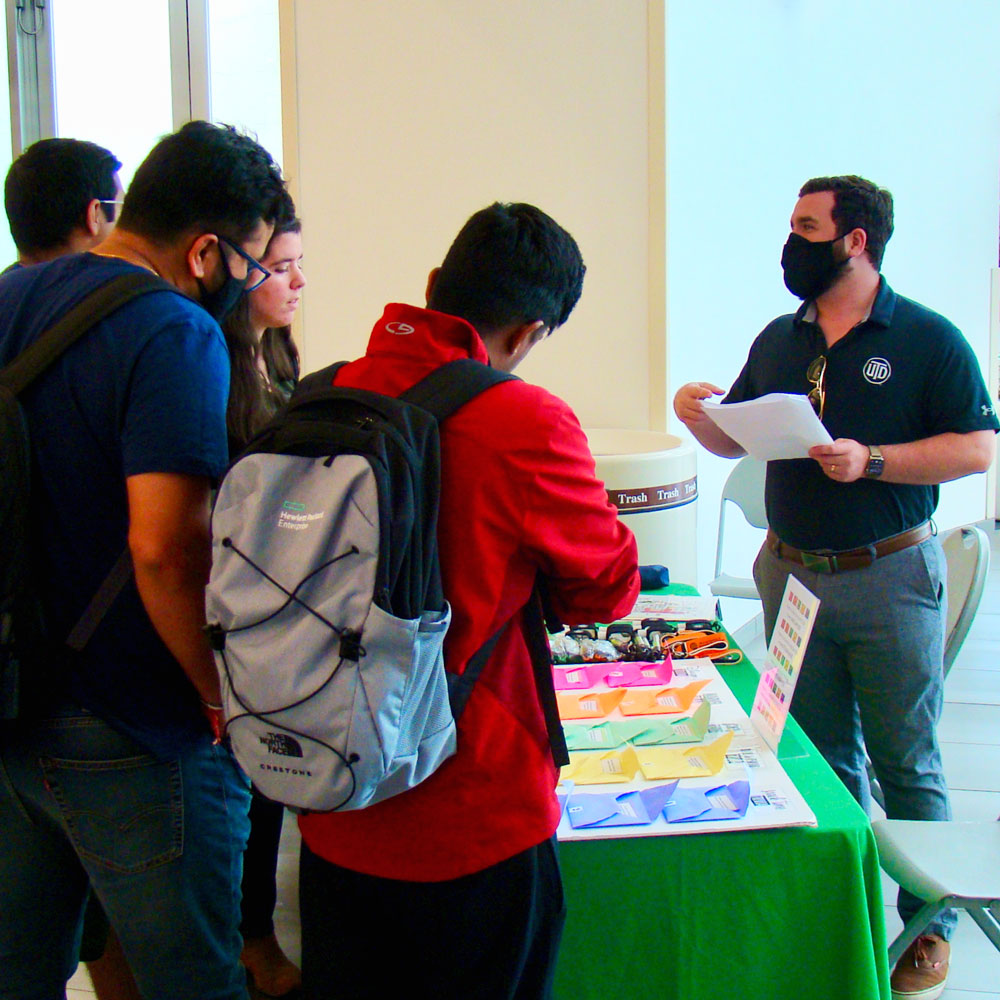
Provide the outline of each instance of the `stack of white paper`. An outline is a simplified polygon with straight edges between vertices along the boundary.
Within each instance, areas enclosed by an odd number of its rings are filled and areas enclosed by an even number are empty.
[[[808,449],[816,445],[831,443],[833,439],[820,421],[806,396],[781,393],[773,393],[749,401],[725,404],[704,400],[703,405],[709,418],[751,455],[761,461],[802,458],[808,458]]]

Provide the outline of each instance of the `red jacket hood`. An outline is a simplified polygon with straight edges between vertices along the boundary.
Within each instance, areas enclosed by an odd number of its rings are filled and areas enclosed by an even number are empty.
[[[370,356],[395,357],[435,368],[448,361],[469,357],[488,364],[489,358],[485,345],[474,327],[462,318],[439,312],[399,303],[391,303],[385,307],[383,315],[373,328],[366,353]]]

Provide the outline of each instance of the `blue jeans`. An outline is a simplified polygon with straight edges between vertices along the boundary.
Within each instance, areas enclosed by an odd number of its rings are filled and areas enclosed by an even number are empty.
[[[87,885],[92,885],[119,937],[140,990],[146,1000],[246,1000],[245,973],[240,966],[239,893],[241,858],[248,832],[249,785],[224,746],[212,746],[208,735],[169,761],[159,760],[102,720],[77,706],[67,706],[43,721],[0,729],[0,996],[4,1000],[63,1000],[66,982],[76,968]]]
[[[788,574],[797,577],[821,602],[790,708],[794,717],[867,814],[870,806],[870,788],[865,765],[865,747],[883,790],[888,818],[947,821],[951,815],[936,732],[943,701],[943,660],[946,563],[938,538],[933,538],[877,560],[870,567],[834,574],[817,573],[776,557],[764,544],[754,564],[754,577],[763,602],[766,636],[772,633]],[[902,920],[906,923],[924,903],[901,889],[896,903]],[[927,931],[949,939],[958,917],[946,910]]]

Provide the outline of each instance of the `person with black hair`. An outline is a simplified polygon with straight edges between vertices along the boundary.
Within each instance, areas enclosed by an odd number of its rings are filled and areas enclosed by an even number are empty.
[[[231,372],[227,422],[231,458],[235,458],[289,397],[298,378],[298,352],[291,338],[290,326],[306,282],[303,267],[301,225],[290,198],[260,261],[271,277],[257,289],[244,296],[222,324],[230,354]],[[284,807],[264,797],[253,787],[250,811],[250,833],[243,861],[241,912],[242,962],[250,974],[251,987],[257,996],[288,998],[298,994],[302,974],[281,949],[275,933],[273,915],[277,897],[276,872]]]
[[[300,899],[305,992],[313,1000],[343,997],[549,998],[565,913],[554,836],[561,812],[554,793],[558,775],[533,674],[526,609],[539,573],[545,578],[554,610],[567,622],[611,621],[630,610],[639,590],[636,544],[597,478],[585,435],[568,404],[541,388],[516,379],[492,386],[441,424],[441,476],[438,539],[444,592],[454,615],[444,646],[445,670],[461,674],[473,653],[503,629],[458,722],[457,753],[420,785],[363,810],[301,815]],[[550,333],[565,322],[580,297],[585,267],[572,235],[534,205],[498,203],[473,214],[427,282],[427,309],[392,303],[374,326],[366,355],[338,370],[336,384],[397,396],[447,361],[468,357],[510,373]]]
[[[10,166],[5,181],[5,207],[20,265],[38,264],[63,255],[90,249],[104,240],[113,228],[123,195],[118,173],[123,165],[110,151],[92,142],[68,138],[51,138],[38,141],[26,149]]]
[[[804,303],[796,313],[774,319],[753,343],[748,360],[724,401],[739,402],[774,392],[807,394],[834,442],[810,448],[808,458],[768,462],[766,484],[767,537],[753,570],[763,604],[766,634],[773,630],[788,577],[797,577],[821,602],[790,711],[866,812],[871,798],[865,748],[879,780],[890,819],[948,820],[950,809],[936,732],[942,706],[946,566],[932,521],[941,483],[987,470],[993,458],[998,421],[974,353],[959,331],[942,316],[893,292],[880,273],[884,248],[894,228],[891,193],[862,178],[850,176],[813,178],[801,188],[781,260],[786,287]],[[908,948],[892,973],[892,997],[932,1000],[944,990],[955,913],[946,910]],[[708,450],[725,457],[742,456],[744,449],[709,419],[701,401],[725,390],[706,382],[692,382],[677,391],[674,412]],[[917,913],[923,901],[901,889],[897,905],[904,923]]]
[[[0,910],[19,917],[0,921],[0,994],[11,997],[60,996],[76,965],[79,924],[89,881],[113,924],[145,1000],[246,1000],[246,976],[239,960],[239,874],[248,828],[249,784],[220,740],[219,681],[204,629],[204,591],[210,560],[209,501],[211,488],[228,464],[226,425],[229,359],[219,323],[245,291],[268,277],[259,263],[287,194],[277,165],[256,142],[228,127],[193,121],[156,144],[134,176],[113,234],[93,251],[11,271],[0,280],[0,364],[5,364],[95,289],[120,275],[148,270],[165,281],[95,324],[35,382],[23,400],[36,472],[32,502],[35,566],[49,636],[61,642],[125,552],[133,569],[82,650],[48,672],[44,688],[33,691],[30,714],[0,729],[0,766],[7,778],[0,788]]]
[[[13,239],[18,251],[18,260],[10,267],[27,266],[90,249],[104,241],[113,229],[122,194],[118,172],[122,165],[110,151],[92,142],[67,138],[43,139],[30,146],[12,164],[5,180],[5,205]],[[98,899],[91,893],[87,901],[79,957],[86,963],[98,1000],[131,1000],[138,997],[131,974]]]

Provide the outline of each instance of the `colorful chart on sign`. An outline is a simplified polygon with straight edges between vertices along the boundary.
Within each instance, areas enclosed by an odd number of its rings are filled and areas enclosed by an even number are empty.
[[[789,713],[795,688],[820,602],[796,577],[789,574],[750,716],[751,721],[772,749],[777,748]]]

